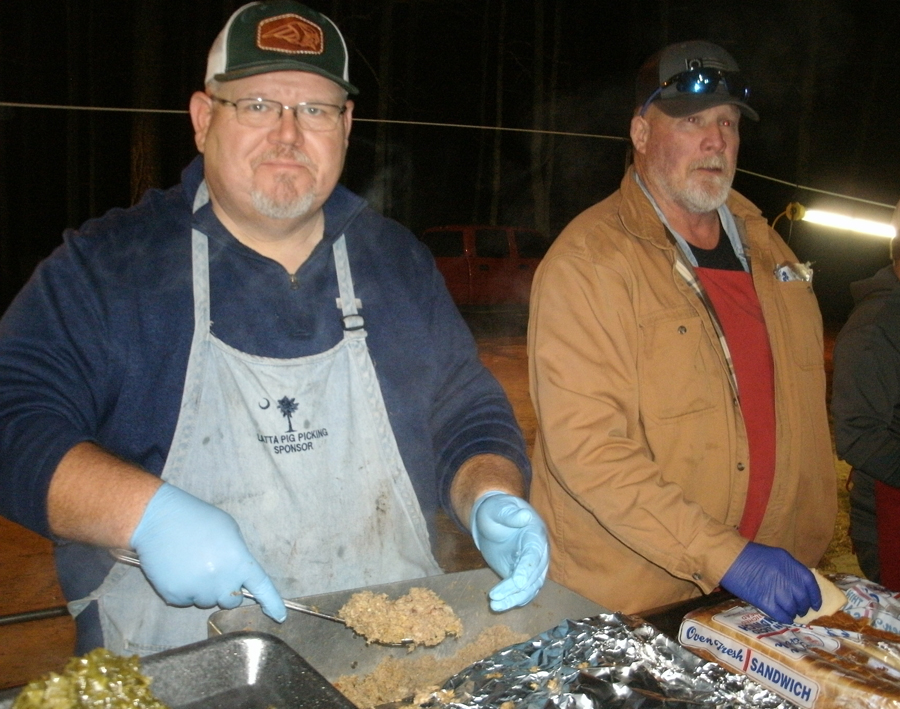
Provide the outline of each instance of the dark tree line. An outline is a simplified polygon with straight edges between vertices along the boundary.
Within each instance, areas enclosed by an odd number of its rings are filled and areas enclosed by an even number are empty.
[[[625,167],[634,73],[643,58],[670,41],[707,38],[726,46],[742,63],[763,121],[744,128],[741,166],[751,172],[884,203],[896,203],[900,182],[894,166],[898,158],[895,75],[900,4],[861,0],[790,0],[713,4],[690,0],[309,0],[343,29],[351,54],[351,80],[361,88],[344,181],[382,211],[415,229],[452,222],[513,223],[554,234],[575,214],[615,189]],[[4,308],[38,262],[60,242],[61,232],[111,208],[133,204],[147,188],[172,186],[195,153],[188,115],[150,110],[184,111],[191,93],[201,86],[209,44],[240,0],[56,0],[51,3],[5,0],[0,5],[0,102],[148,110],[130,112],[0,106],[0,311]],[[736,184],[772,218],[790,201],[812,198],[785,185],[741,173]]]

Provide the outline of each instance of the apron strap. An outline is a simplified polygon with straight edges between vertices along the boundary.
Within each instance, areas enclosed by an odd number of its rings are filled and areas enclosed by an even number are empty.
[[[359,314],[357,308],[361,306],[361,302],[356,299],[351,274],[345,237],[343,233],[333,245],[333,250],[339,289],[338,307],[342,310],[342,318],[345,335],[354,332],[362,332],[365,325],[363,317]]]
[[[95,590],[85,597],[71,601],[67,604],[67,608],[72,617],[76,618],[87,608],[89,604],[100,599],[109,589],[113,587],[129,572],[129,568],[123,563],[116,563],[110,570],[102,583]]]
[[[207,184],[204,178],[199,186],[194,199],[192,207],[192,212],[195,213],[209,201],[209,193]]]
[[[210,325],[209,271],[208,242],[205,234],[194,228],[192,232],[192,260],[194,311],[195,319],[194,344],[203,339],[209,331]],[[199,186],[193,202],[193,214],[209,202],[209,194],[207,184],[204,179]]]

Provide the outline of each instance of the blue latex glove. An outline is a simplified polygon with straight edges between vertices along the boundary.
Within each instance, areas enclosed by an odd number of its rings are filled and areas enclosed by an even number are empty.
[[[783,549],[750,542],[738,556],[721,580],[721,586],[742,599],[752,604],[779,622],[787,624],[793,623],[795,617],[803,615],[812,608],[818,610],[822,602],[821,593],[812,572]]]
[[[493,611],[504,611],[517,606],[524,606],[535,597],[545,581],[549,563],[549,548],[546,527],[537,513],[527,502],[515,496],[497,491],[491,491],[479,497],[472,508],[470,524],[474,541],[489,566],[504,579],[489,592],[490,604]]]
[[[242,603],[242,587],[252,593],[266,615],[278,622],[286,620],[286,607],[272,581],[251,554],[244,541],[237,523],[229,514],[165,482],[152,497],[130,541],[132,547],[138,554],[144,574],[165,601],[176,606],[186,606],[234,608]]]

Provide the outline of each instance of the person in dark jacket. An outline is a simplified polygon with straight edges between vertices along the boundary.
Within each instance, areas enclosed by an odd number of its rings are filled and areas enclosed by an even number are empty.
[[[892,264],[881,269],[872,277],[850,284],[855,307],[836,339],[833,355],[834,372],[831,406],[834,422],[837,454],[852,466],[850,498],[850,534],[861,569],[867,578],[900,591],[900,235],[891,241],[890,253]]]
[[[476,544],[502,580],[490,592],[491,607],[499,612],[531,601],[543,584],[548,562],[544,524],[524,499],[530,470],[523,439],[503,390],[478,359],[477,349],[425,247],[406,229],[369,209],[363,200],[339,185],[352,119],[346,45],[330,19],[292,0],[246,4],[233,14],[209,52],[205,89],[191,96],[190,112],[199,153],[175,189],[149,192],[139,205],[87,222],[43,263],[0,321],[0,513],[57,541],[58,576],[77,622],[79,654],[100,645],[120,654],[146,654],[206,638],[210,607],[235,608],[245,588],[274,621],[287,617],[283,599],[440,574],[432,550],[435,514],[440,505],[471,530]],[[132,547],[142,568],[114,562],[107,548]]]

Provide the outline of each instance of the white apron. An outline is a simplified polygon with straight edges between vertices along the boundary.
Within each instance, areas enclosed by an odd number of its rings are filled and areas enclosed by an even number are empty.
[[[357,310],[344,235],[333,246],[344,326],[344,338],[329,351],[306,357],[279,360],[243,353],[218,340],[210,331],[208,239],[194,229],[192,254],[195,326],[178,423],[162,477],[170,483],[230,513],[239,524],[249,548],[286,599],[439,574],[441,570],[432,555],[426,523],[395,441],[367,345],[363,320]],[[116,563],[101,586],[87,598],[69,605],[75,616],[91,600],[98,599],[105,647],[120,654],[148,654],[207,638],[207,618],[215,609],[169,607],[154,591],[139,569]],[[195,211],[209,199],[204,182],[195,201]]]

